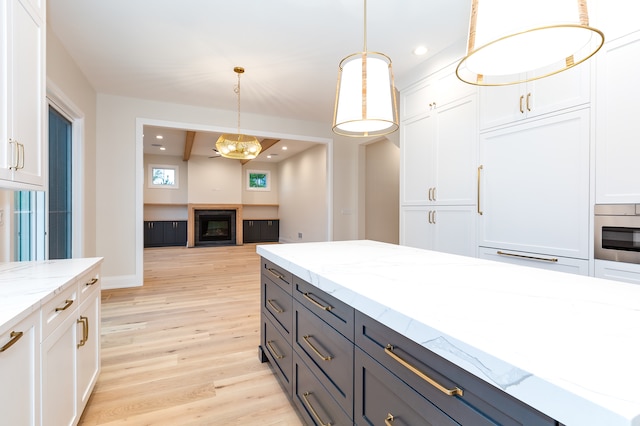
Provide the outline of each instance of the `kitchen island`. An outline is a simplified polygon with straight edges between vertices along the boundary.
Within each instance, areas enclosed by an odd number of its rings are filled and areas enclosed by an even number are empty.
[[[640,287],[629,284],[536,269],[370,241],[345,241],[341,242],[259,245],[257,251],[265,261],[291,274],[294,285],[291,292],[295,297],[296,277],[307,283],[321,295],[326,295],[354,309],[356,318],[356,362],[358,357],[358,327],[365,328],[357,317],[369,318],[448,362],[482,382],[552,419],[566,425],[640,426],[640,368],[638,364],[638,339],[640,335]],[[299,303],[294,299],[294,318],[291,332],[295,342]],[[352,411],[360,415],[357,383]],[[298,356],[293,350],[294,366],[311,364],[297,361]],[[343,411],[350,403],[337,401]],[[311,394],[307,393],[303,402],[310,402]],[[393,424],[391,412],[386,422]],[[450,398],[462,398],[454,393]]]

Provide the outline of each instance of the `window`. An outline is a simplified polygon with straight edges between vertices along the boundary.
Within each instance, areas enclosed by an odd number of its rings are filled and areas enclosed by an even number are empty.
[[[247,185],[246,190],[262,191],[270,191],[270,171],[254,170],[247,170],[247,175],[246,179]]]
[[[148,180],[148,188],[164,188],[175,189],[179,188],[179,167],[172,165],[160,165],[150,164],[148,167],[149,171]]]

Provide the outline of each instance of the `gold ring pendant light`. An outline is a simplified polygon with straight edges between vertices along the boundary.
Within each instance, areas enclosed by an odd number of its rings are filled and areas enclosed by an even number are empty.
[[[599,50],[604,42],[604,35],[601,31],[589,26],[589,21],[586,0],[473,0],[470,21],[467,54],[459,63],[456,72],[458,78],[466,83],[483,86],[500,86],[520,83],[546,77],[571,68],[587,60]]]
[[[216,142],[216,148],[220,155],[227,158],[244,160],[256,158],[262,148],[260,143],[256,137],[242,134],[240,132],[240,76],[245,70],[241,67],[235,67],[234,70],[238,77],[238,81],[237,85],[234,89],[237,95],[237,134],[222,134]]]
[[[340,62],[337,86],[332,129],[336,134],[352,137],[365,137],[385,135],[398,130],[398,113],[391,61],[389,57],[381,53],[367,51],[367,26],[366,22],[367,4],[364,0],[364,46],[363,51],[349,55]]]

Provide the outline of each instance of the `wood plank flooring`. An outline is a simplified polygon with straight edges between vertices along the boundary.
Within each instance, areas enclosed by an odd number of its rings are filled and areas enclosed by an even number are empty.
[[[80,421],[80,425],[256,425],[277,426],[302,425],[301,421],[282,390],[267,363],[261,364],[258,359],[260,303],[259,258],[252,243],[242,246],[203,248],[157,248],[144,250],[144,287],[129,289],[104,290],[102,294],[102,371],[90,400]]]

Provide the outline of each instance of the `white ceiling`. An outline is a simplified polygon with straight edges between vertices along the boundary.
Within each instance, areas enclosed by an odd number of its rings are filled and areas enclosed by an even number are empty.
[[[98,93],[109,94],[235,111],[238,101],[233,89],[238,80],[233,66],[243,66],[246,70],[242,77],[241,111],[326,123],[331,126],[338,66],[341,59],[363,49],[363,0],[48,0],[48,25],[61,41]],[[391,57],[396,80],[401,79],[414,67],[466,35],[472,0],[367,0],[367,47],[369,51],[380,51]],[[430,50],[425,56],[415,56],[412,51],[417,45],[424,45]]]

